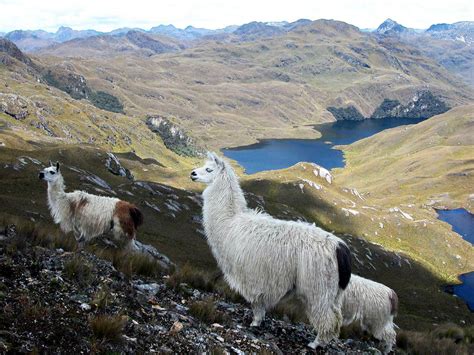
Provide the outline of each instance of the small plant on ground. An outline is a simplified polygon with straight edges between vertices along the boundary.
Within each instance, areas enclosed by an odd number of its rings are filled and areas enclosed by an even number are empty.
[[[71,280],[74,280],[83,285],[90,283],[94,277],[92,268],[86,260],[80,256],[76,255],[64,264],[64,273],[67,278]]]
[[[166,283],[169,288],[176,290],[180,290],[180,285],[184,283],[196,289],[207,291],[213,291],[214,289],[213,285],[208,274],[189,265],[190,264],[185,264],[184,266],[174,272],[168,279]]]
[[[118,315],[113,316],[109,315],[99,315],[90,319],[90,326],[94,336],[97,339],[113,342],[119,342],[122,337],[124,327],[126,323],[126,317]]]
[[[212,298],[209,298],[203,301],[198,301],[191,304],[189,311],[191,315],[197,318],[203,322],[208,324],[217,323],[228,323],[228,317],[222,312],[218,311],[216,307]]]

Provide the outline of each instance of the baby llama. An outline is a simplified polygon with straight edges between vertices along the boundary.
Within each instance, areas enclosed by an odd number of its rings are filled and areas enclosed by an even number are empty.
[[[382,341],[384,348],[384,353],[389,353],[396,342],[396,336],[395,325],[393,321],[397,311],[398,303],[398,298],[396,292],[385,285],[354,275],[352,275],[348,286],[343,295],[342,307],[343,321],[343,325],[357,324],[361,329],[370,333],[377,339]]]
[[[128,202],[115,198],[93,195],[83,191],[65,192],[64,180],[60,170],[60,165],[58,162],[55,166],[51,166],[44,169],[39,173],[39,178],[48,182],[48,205],[55,223],[59,224],[62,231],[66,233],[73,232],[80,248],[82,249],[84,244],[105,233],[110,232],[117,241],[126,243],[127,247],[133,248],[136,235],[137,227],[143,223],[143,216],[139,209],[134,205]]]
[[[267,310],[273,307],[289,292],[294,292],[304,302],[307,315],[317,334],[315,341],[307,345],[313,348],[319,345],[323,346],[338,335],[342,323],[341,306],[341,295],[349,282],[351,274],[350,250],[342,240],[319,228],[307,223],[278,220],[268,215],[248,208],[236,174],[228,163],[212,153],[208,153],[208,160],[203,167],[193,170],[190,177],[194,181],[201,182],[208,185],[203,194],[203,221],[208,243],[229,285],[251,303],[254,316],[251,326],[259,326]]]

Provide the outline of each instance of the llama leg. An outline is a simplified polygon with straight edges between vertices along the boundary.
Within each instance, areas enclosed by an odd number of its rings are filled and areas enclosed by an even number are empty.
[[[314,341],[308,344],[308,347],[315,349],[319,346],[324,346],[332,340],[338,337],[341,324],[342,324],[342,317],[341,312],[332,305],[327,305],[323,308],[324,305],[318,305],[308,306],[307,315],[312,325],[316,331],[317,335]]]
[[[77,249],[78,252],[82,251],[85,247],[85,239],[83,235],[76,235]]]
[[[124,249],[127,251],[132,252],[137,252],[139,251],[138,248],[135,243],[135,238],[134,238],[127,241]]]
[[[265,308],[260,304],[252,304],[253,318],[252,322],[250,326],[253,327],[259,327],[264,319],[265,317]]]
[[[374,337],[382,342],[383,350],[382,350],[384,354],[387,354],[391,352],[392,348],[396,343],[396,332],[393,325],[393,322],[391,322],[386,324],[384,328],[380,329],[382,330],[374,333]]]

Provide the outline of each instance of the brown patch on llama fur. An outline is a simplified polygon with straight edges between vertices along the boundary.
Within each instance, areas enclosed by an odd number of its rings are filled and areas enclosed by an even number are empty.
[[[74,201],[70,202],[70,205],[71,215],[74,216],[84,208],[89,202],[89,201],[86,197],[82,197],[79,201]]]
[[[122,230],[126,236],[130,239],[134,239],[135,237],[137,227],[143,222],[143,218],[140,212],[136,206],[128,202],[124,201],[117,201],[115,208],[114,215],[119,221]]]

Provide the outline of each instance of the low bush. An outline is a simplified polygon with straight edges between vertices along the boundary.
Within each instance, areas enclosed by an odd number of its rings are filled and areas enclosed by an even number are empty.
[[[93,334],[96,339],[108,341],[113,342],[120,342],[122,338],[123,330],[126,323],[126,317],[118,315],[113,316],[109,315],[98,315],[90,319],[90,326]]]

